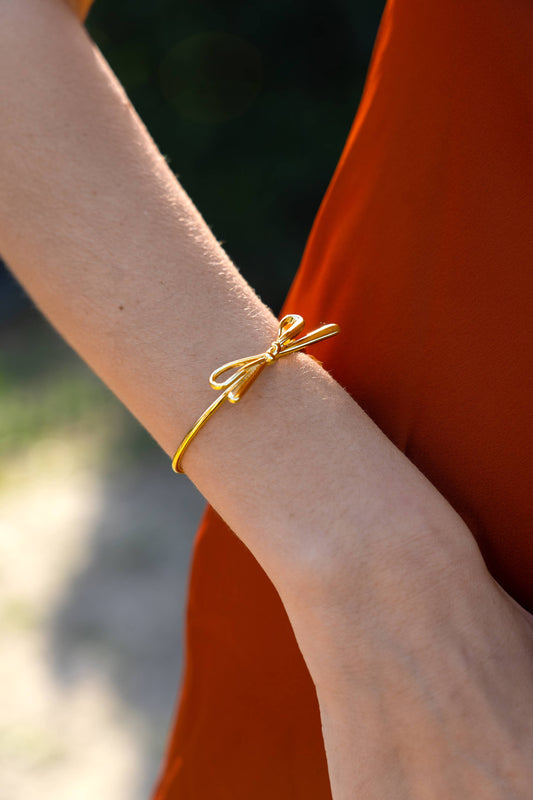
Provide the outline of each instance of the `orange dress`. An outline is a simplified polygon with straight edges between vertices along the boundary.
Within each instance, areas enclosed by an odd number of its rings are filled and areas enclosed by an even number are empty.
[[[533,6],[529,0],[487,0],[482,4],[417,0],[389,0],[381,23],[363,95],[351,132],[313,227],[303,260],[283,309],[303,314],[310,329],[324,321],[339,322],[342,334],[315,347],[313,353],[392,440],[438,488],[469,526],[494,577],[520,603],[533,613],[533,150]],[[211,509],[207,510],[195,543],[188,604],[186,664],[179,708],[155,800],[328,800],[330,793],[316,694],[279,597],[254,557]]]
[[[94,0],[66,0],[67,4],[71,6],[79,17],[81,21],[85,20]]]

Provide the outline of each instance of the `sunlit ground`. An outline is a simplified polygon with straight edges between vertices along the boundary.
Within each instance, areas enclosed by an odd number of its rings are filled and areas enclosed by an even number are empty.
[[[183,608],[192,538],[204,503],[185,478],[172,473],[169,458],[40,316],[31,312],[0,328],[0,795],[1,800],[81,800],[99,798],[146,800],[157,775],[180,678],[182,651]]]

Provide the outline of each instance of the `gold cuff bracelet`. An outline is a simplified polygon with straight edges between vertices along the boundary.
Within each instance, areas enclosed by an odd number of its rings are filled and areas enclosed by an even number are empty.
[[[338,324],[326,324],[298,339],[294,338],[304,329],[304,318],[296,314],[290,314],[283,317],[279,323],[277,338],[264,353],[240,359],[224,364],[211,374],[209,381],[212,388],[222,393],[204,412],[185,436],[172,459],[172,469],[178,473],[184,473],[181,464],[184,453],[194,437],[218,408],[226,399],[233,403],[237,403],[249,388],[265,367],[282,357],[337,334],[340,330]],[[231,376],[224,381],[218,381],[219,377],[229,370],[234,370]]]

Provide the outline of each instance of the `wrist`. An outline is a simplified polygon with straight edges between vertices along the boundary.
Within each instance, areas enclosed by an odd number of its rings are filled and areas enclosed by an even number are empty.
[[[423,800],[427,797],[473,796],[501,800],[528,798],[533,779],[531,748],[533,744],[533,694],[531,676],[533,657],[533,628],[530,616],[524,613],[477,563],[427,582],[416,602],[400,602],[391,584],[373,594],[374,602],[321,605],[303,614],[303,603],[290,617],[317,691],[333,795],[342,799],[360,794],[369,800]],[[388,597],[385,606],[379,598]]]
[[[477,619],[494,600],[493,584],[469,530],[462,526],[446,536],[426,529],[421,533],[404,527],[405,516],[388,518],[386,526],[391,538],[388,548],[378,537],[351,536],[352,548],[325,548],[312,569],[300,571],[301,582],[296,592],[286,591],[282,597],[297,639],[316,686],[325,699],[333,689],[335,697],[342,687],[353,687],[353,681],[365,680],[382,663],[391,664],[406,658],[418,661],[431,675],[440,676],[449,650],[465,648],[475,635]]]

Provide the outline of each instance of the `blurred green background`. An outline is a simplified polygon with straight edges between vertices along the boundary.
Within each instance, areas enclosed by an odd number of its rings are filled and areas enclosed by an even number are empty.
[[[331,0],[327,3],[308,0],[239,2],[235,0],[96,0],[87,20],[87,28],[116,73],[163,154],[231,257],[265,302],[278,313],[298,264],[314,217],[337,162],[357,107],[383,4],[382,0]],[[10,291],[9,307],[21,302],[22,293]],[[8,313],[5,297],[0,314]]]
[[[120,79],[163,154],[231,257],[265,302],[278,312],[298,264],[311,224],[339,156],[357,106],[382,7],[380,0],[331,0],[327,3],[299,0],[256,0],[252,2],[200,0],[97,0],[88,27]]]
[[[297,268],[314,218],[342,150],[358,104],[383,7],[383,0],[332,0],[327,5],[313,0],[239,2],[235,0],[95,0],[85,25],[104,54],[170,166],[236,264],[264,301],[278,313]],[[91,427],[96,416],[103,426],[109,415],[107,458],[118,458],[114,443],[127,440],[135,451],[152,445],[150,438],[114,406],[114,398],[46,324],[14,278],[0,263],[0,374],[0,455],[13,451],[40,434],[75,422]]]
[[[9,272],[0,265],[0,688],[0,796],[7,799],[80,800],[103,796],[121,800],[145,800],[158,773],[180,674],[183,611],[191,543],[204,502],[187,481],[176,477],[161,449],[34,307]],[[311,225],[341,152],[357,108],[383,5],[382,0],[333,0],[329,3],[217,0],[96,0],[86,26],[116,73],[168,163],[244,276],[277,314],[300,261]]]

